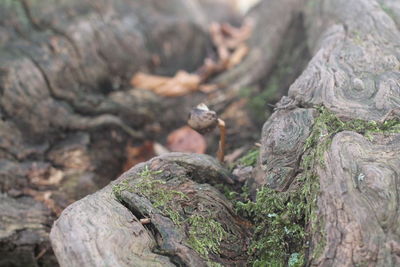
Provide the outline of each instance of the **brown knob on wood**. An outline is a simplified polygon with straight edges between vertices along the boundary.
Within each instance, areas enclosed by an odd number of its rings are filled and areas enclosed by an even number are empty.
[[[190,127],[202,134],[209,132],[216,128],[218,126],[220,130],[220,137],[219,148],[217,153],[217,157],[220,162],[224,162],[224,157],[225,141],[226,135],[225,122],[217,117],[216,112],[209,109],[205,104],[202,103],[192,109],[189,115],[188,124]]]

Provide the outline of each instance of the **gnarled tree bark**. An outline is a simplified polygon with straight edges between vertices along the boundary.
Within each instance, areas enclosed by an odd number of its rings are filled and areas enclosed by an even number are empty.
[[[400,43],[398,23],[399,11],[394,1],[341,1],[326,0],[322,1],[308,1],[305,7],[305,14],[309,48],[313,55],[306,69],[290,87],[288,97],[284,97],[277,106],[277,110],[264,126],[261,151],[254,188],[264,183],[279,190],[284,190],[304,172],[300,167],[304,151],[303,147],[316,116],[310,108],[316,105],[323,105],[344,121],[358,120],[373,121],[377,124],[395,116],[400,103],[399,62],[398,48]],[[320,186],[317,201],[317,214],[318,228],[312,230],[308,264],[312,266],[396,266],[400,264],[399,247],[400,242],[398,217],[399,179],[400,162],[399,157],[399,128],[387,134],[383,131],[372,136],[364,136],[356,132],[365,133],[366,129],[358,129],[337,133],[328,147],[312,171],[316,172]],[[328,133],[322,130],[320,140]],[[316,145],[323,146],[322,141]]]
[[[266,86],[277,82],[284,89],[302,70],[306,58],[311,57],[307,66],[278,104],[274,113],[264,125],[259,160],[250,183],[253,192],[265,185],[280,191],[289,190],[306,171],[316,174],[319,187],[314,208],[319,227],[309,224],[310,238],[306,264],[312,266],[395,266],[400,264],[399,208],[399,130],[389,133],[381,131],[365,137],[365,129],[356,128],[331,134],[323,131],[314,146],[328,146],[311,170],[302,170],[305,153],[304,148],[318,118],[318,106],[322,105],[343,121],[361,120],[378,124],[399,114],[400,96],[399,28],[400,6],[396,0],[327,0],[315,1],[274,0],[262,2],[249,16],[256,20],[249,57],[240,65],[213,80],[228,88],[212,95],[207,103],[222,110],[221,94],[225,100],[238,98],[238,88],[256,83]],[[107,166],[118,166],[118,154],[128,137],[141,138],[137,129],[156,122],[157,109],[146,110],[159,101],[155,95],[139,90],[125,90],[123,82],[142,65],[155,73],[170,74],[181,68],[190,70],[202,63],[208,40],[204,33],[204,14],[178,0],[162,4],[157,1],[120,1],[93,3],[86,1],[60,1],[61,14],[34,1],[22,1],[15,10],[24,20],[5,15],[1,22],[0,39],[6,48],[1,48],[1,116],[0,132],[2,191],[7,192],[3,199],[13,210],[0,209],[0,214],[9,214],[0,242],[13,245],[0,250],[3,255],[29,255],[28,262],[32,262],[41,249],[36,245],[46,241],[48,210],[31,198],[21,197],[27,184],[43,180],[58,180],[60,170],[79,187],[88,186],[88,193],[107,182],[102,179],[116,175]],[[57,256],[62,266],[79,265],[95,266],[104,263],[123,266],[138,262],[157,265],[208,265],[211,261],[230,266],[244,264],[249,240],[248,223],[235,215],[228,201],[208,184],[216,181],[233,182],[228,174],[213,160],[206,156],[172,154],[157,158],[132,169],[106,188],[75,203],[65,210],[52,229],[52,241]],[[206,255],[190,241],[194,218],[196,214],[230,233],[230,239],[224,233],[217,249]],[[149,179],[172,193],[175,203],[172,212],[159,203],[154,195],[136,190],[141,188],[146,165],[151,174]],[[37,213],[28,216],[16,210],[25,208],[23,200],[40,206]],[[281,59],[295,68],[287,75],[275,71],[281,65]],[[162,58],[160,66],[151,65],[152,54],[157,54]],[[113,147],[115,162],[104,156],[109,147]],[[174,121],[184,114],[175,115],[168,111],[167,120]],[[70,20],[74,12],[90,19]],[[147,226],[139,222],[143,218],[151,220]],[[171,32],[179,41],[167,39]],[[136,57],[133,65],[126,55]],[[114,132],[96,131],[100,127]],[[290,51],[299,51],[284,59]],[[66,195],[60,192],[59,199],[65,199]],[[196,56],[187,59],[186,52]],[[161,27],[158,21],[169,22]],[[239,246],[230,247],[240,239]],[[204,209],[218,212],[203,213]]]

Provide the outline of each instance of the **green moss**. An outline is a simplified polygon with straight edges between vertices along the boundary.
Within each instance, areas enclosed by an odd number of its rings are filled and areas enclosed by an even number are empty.
[[[189,242],[190,246],[194,249],[201,255],[208,258],[209,253],[213,253],[218,254],[220,251],[220,244],[223,239],[227,237],[227,233],[224,229],[221,224],[213,219],[208,218],[198,215],[191,215],[187,220],[189,228]]]
[[[184,193],[174,190],[165,187],[166,182],[163,180],[155,179],[154,176],[162,173],[162,170],[157,171],[153,171],[149,169],[147,165],[143,169],[139,174],[139,181],[131,186],[128,181],[124,181],[120,183],[113,186],[113,192],[117,199],[121,201],[121,193],[126,190],[143,196],[150,200],[155,208],[161,209],[159,210],[171,219],[175,224],[179,225],[182,223],[182,219],[179,213],[174,207],[174,202],[178,200],[182,200],[188,198]]]
[[[187,196],[182,192],[170,189],[165,186],[166,182],[155,178],[156,175],[162,173],[162,171],[153,171],[145,166],[135,183],[130,185],[127,180],[113,186],[113,193],[119,201],[122,201],[121,193],[126,190],[143,196],[150,200],[155,208],[159,209],[161,213],[170,218],[175,224],[186,232],[188,237],[188,244],[206,260],[208,266],[215,267],[221,266],[220,264],[210,260],[209,254],[219,254],[221,241],[229,236],[220,223],[214,219],[210,211],[205,211],[205,217],[200,214],[185,212],[185,216],[179,212],[181,205],[177,205],[177,201],[189,200]]]
[[[298,253],[294,253],[292,254],[291,254],[288,262],[288,266],[291,267],[300,267],[304,265],[304,255]]]
[[[122,202],[122,200],[121,193],[126,190],[130,190],[131,186],[129,184],[127,180],[123,181],[123,182],[113,185],[112,190],[113,194],[116,198],[118,201]]]
[[[254,166],[256,165],[259,154],[259,149],[252,149],[245,155],[238,160],[238,163],[242,165],[249,166]]]
[[[313,249],[313,254],[309,257],[318,258],[322,253],[325,246],[325,239],[322,228],[324,223],[317,217],[316,208],[319,189],[318,177],[315,171],[317,165],[324,167],[323,154],[330,146],[333,136],[342,131],[351,131],[362,134],[368,138],[373,138],[373,133],[400,133],[400,123],[399,119],[389,120],[382,123],[371,121],[355,120],[345,121],[340,119],[325,107],[316,107],[317,113],[311,132],[304,145],[304,152],[300,164],[301,173],[296,180],[297,186],[285,192],[278,192],[263,186],[257,193],[255,203],[249,200],[236,202],[236,207],[238,212],[253,222],[255,226],[253,239],[249,251],[251,265],[256,266],[302,266],[304,262],[304,252],[307,247],[307,242],[309,235],[319,234],[320,241]]]
[[[294,253],[303,254],[303,244],[305,239],[304,222],[304,218],[305,206],[299,193],[284,192],[280,193],[266,187],[263,187],[257,192],[256,201],[239,202],[236,205],[238,212],[248,218],[250,218],[255,226],[253,240],[249,249],[250,259],[250,263],[254,266],[286,266],[290,255]]]
[[[394,10],[390,7],[384,3],[381,2],[379,3],[383,11],[392,18],[396,18],[396,14]]]

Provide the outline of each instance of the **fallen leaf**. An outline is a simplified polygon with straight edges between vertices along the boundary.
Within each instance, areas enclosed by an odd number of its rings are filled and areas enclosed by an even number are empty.
[[[171,151],[178,152],[189,152],[201,154],[205,153],[207,145],[204,137],[188,126],[184,126],[174,131],[168,136],[167,141],[167,146]]]
[[[210,24],[209,28],[209,32],[211,36],[213,43],[216,47],[223,46],[225,41],[224,42],[224,37],[222,32],[221,25],[218,23],[214,22]]]
[[[217,51],[218,59],[214,60],[210,58],[206,58],[202,67],[199,68],[198,72],[203,81],[207,80],[211,76],[233,67],[240,63],[248,53],[249,49],[245,42],[251,35],[253,24],[250,20],[246,20],[242,27],[238,28],[226,23],[222,24],[216,23],[212,23],[209,28],[209,32],[213,43]]]
[[[198,72],[202,80],[203,81],[207,80],[209,77],[215,74],[223,71],[225,67],[223,63],[223,62],[220,61],[216,62],[210,58],[206,58],[204,61],[204,64],[199,68]]]
[[[166,83],[170,78],[161,76],[147,74],[140,72],[136,74],[135,74],[131,80],[131,84],[135,87],[137,87],[145,89],[154,90],[160,86]]]
[[[190,74],[185,71],[178,71],[174,77],[169,77],[154,75],[147,74],[140,72],[135,75],[134,76],[131,81],[132,86],[153,91],[154,92],[159,95],[165,96],[172,97],[182,96],[194,91],[198,90],[201,82],[200,76],[196,74]]]
[[[154,146],[153,142],[149,141],[145,141],[142,145],[138,146],[133,146],[129,143],[126,147],[125,150],[126,160],[123,167],[123,171],[127,171],[128,170],[132,167],[139,163],[144,162],[150,159],[156,155],[154,151]]]
[[[204,93],[210,93],[218,89],[218,86],[214,84],[203,84],[205,85],[200,85],[199,90]]]
[[[172,96],[172,97],[185,95],[193,91],[198,91],[201,80],[199,75],[194,74],[190,74],[184,71],[178,71],[175,76],[167,81],[167,82],[156,89],[155,92],[160,95],[167,96]]]
[[[248,19],[241,27],[237,28],[229,24],[211,23],[209,30],[211,38],[217,52],[218,59],[206,58],[203,65],[197,71],[195,75],[182,70],[178,71],[174,77],[170,77],[147,74],[140,72],[134,75],[131,80],[131,85],[143,89],[150,90],[159,95],[169,97],[176,97],[181,96],[200,90],[207,93],[218,88],[214,85],[208,85],[202,84],[212,76],[223,71],[231,68],[240,63],[247,54],[249,49],[244,42],[250,37],[252,29],[252,23]],[[153,54],[152,61],[155,65],[160,64],[159,56]]]
[[[246,44],[242,44],[232,53],[227,64],[227,68],[229,69],[239,64],[247,54],[249,50],[249,49]]]
[[[35,185],[44,186],[59,185],[62,180],[64,176],[64,175],[63,171],[54,168],[48,165],[43,164],[39,164],[33,163],[27,174],[28,178],[29,178],[31,183]]]

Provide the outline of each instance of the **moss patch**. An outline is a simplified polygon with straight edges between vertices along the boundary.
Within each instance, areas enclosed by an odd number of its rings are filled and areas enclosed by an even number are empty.
[[[393,19],[396,18],[396,14],[394,10],[390,7],[384,3],[380,3],[382,2],[379,3],[383,11]]]
[[[190,246],[203,256],[207,258],[209,253],[213,253],[218,254],[220,251],[220,244],[223,239],[227,237],[227,233],[224,229],[220,223],[212,219],[197,215],[191,215],[187,220],[189,227],[189,242]]]
[[[316,108],[318,115],[315,119],[310,136],[305,140],[304,151],[300,165],[302,172],[296,179],[296,183],[287,192],[277,192],[266,187],[261,188],[257,193],[255,203],[250,200],[236,202],[236,208],[239,213],[253,222],[255,226],[253,239],[249,250],[251,266],[303,266],[305,254],[308,244],[309,234],[313,235],[317,233],[321,236],[318,246],[313,248],[313,254],[308,257],[318,258],[324,250],[325,242],[322,229],[323,223],[317,219],[317,198],[319,190],[318,176],[315,171],[317,165],[324,167],[323,153],[328,149],[334,135],[342,131],[354,131],[372,140],[374,133],[400,133],[400,121],[396,119],[383,122],[357,120],[343,121],[337,117],[325,107],[320,106]]]
[[[284,266],[288,263],[289,257],[292,253],[303,254],[303,240],[305,239],[304,220],[304,216],[305,206],[299,198],[301,194],[279,193],[274,191],[266,187],[262,187],[257,193],[256,202],[249,201],[245,203],[241,202],[237,203],[238,212],[251,219],[255,226],[253,240],[249,250],[250,258],[250,263],[254,266]]]
[[[168,188],[164,180],[156,179],[156,175],[161,174],[163,171],[152,171],[146,165],[140,173],[137,182],[131,185],[127,180],[113,186],[113,193],[117,199],[121,202],[123,201],[121,193],[127,191],[141,195],[150,200],[155,208],[159,209],[161,213],[171,219],[173,223],[185,231],[188,237],[187,241],[188,245],[194,249],[198,253],[206,260],[208,266],[221,266],[220,264],[210,260],[210,254],[219,254],[222,239],[228,238],[228,234],[219,222],[212,217],[214,217],[211,211],[205,211],[201,213],[195,213],[195,209],[191,212],[185,211],[184,215],[181,206],[178,204],[190,200],[185,193]]]
[[[256,164],[259,156],[259,150],[258,148],[256,149],[252,149],[245,155],[238,160],[238,162],[240,165],[249,166],[253,166],[253,168]]]

